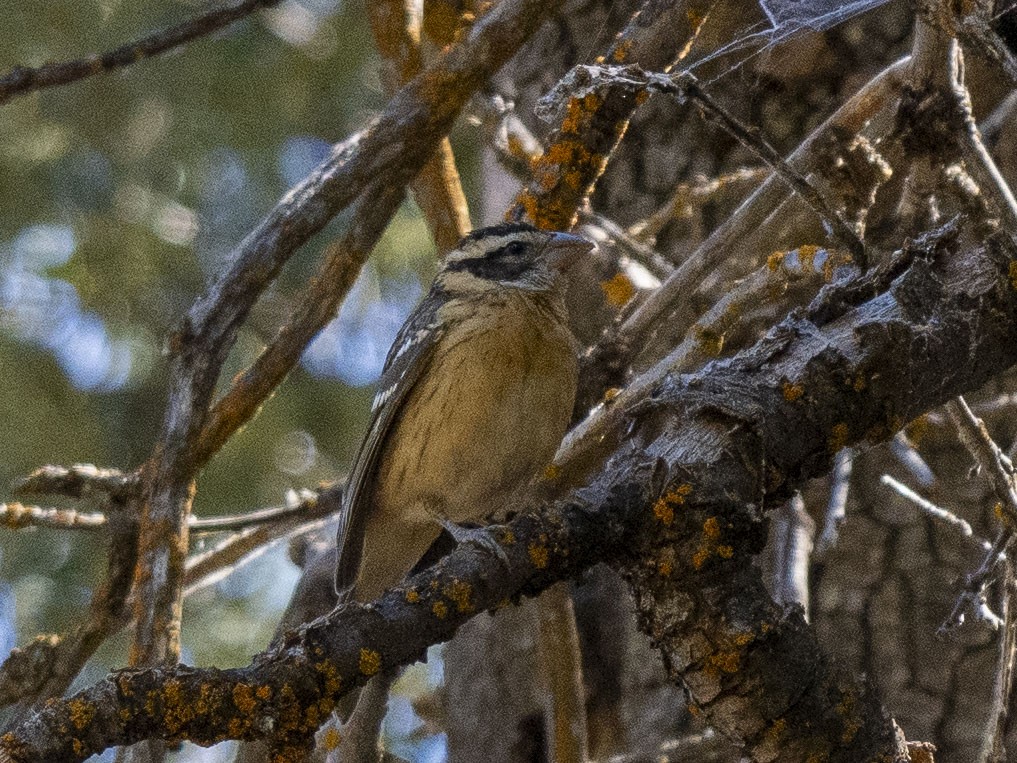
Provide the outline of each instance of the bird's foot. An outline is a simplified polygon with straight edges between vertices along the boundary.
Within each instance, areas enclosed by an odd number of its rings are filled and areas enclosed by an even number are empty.
[[[482,527],[472,528],[464,527],[444,517],[438,517],[438,521],[445,530],[450,534],[457,544],[471,544],[497,557],[503,565],[508,566],[508,558],[504,550],[495,538],[489,527]]]

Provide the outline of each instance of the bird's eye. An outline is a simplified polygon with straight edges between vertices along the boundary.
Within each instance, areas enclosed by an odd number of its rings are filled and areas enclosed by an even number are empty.
[[[521,242],[515,241],[508,244],[505,248],[505,253],[509,255],[518,255],[522,254],[525,250],[525,245]]]

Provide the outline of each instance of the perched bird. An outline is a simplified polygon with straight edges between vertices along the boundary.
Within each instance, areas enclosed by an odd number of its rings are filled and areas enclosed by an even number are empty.
[[[570,419],[577,384],[577,344],[566,323],[563,273],[594,245],[572,234],[540,231],[528,225],[513,222],[470,232],[447,256],[428,293],[402,327],[388,355],[374,402],[368,432],[357,454],[345,492],[338,536],[339,557],[335,585],[341,601],[370,601],[403,578],[440,536],[443,526],[458,541],[486,538],[461,526],[479,522],[506,507],[552,459]]]

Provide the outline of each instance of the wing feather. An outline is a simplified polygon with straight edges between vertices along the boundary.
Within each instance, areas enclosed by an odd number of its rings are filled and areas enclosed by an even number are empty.
[[[341,601],[349,598],[355,585],[361,562],[364,529],[370,509],[370,498],[380,459],[388,434],[399,417],[407,397],[428,366],[441,333],[436,321],[438,310],[444,302],[443,295],[432,292],[403,325],[388,354],[372,406],[372,414],[366,435],[357,453],[343,496],[343,505],[337,533],[338,559],[334,584]]]

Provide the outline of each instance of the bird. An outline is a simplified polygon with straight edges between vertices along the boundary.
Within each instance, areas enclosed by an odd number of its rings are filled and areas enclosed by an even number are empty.
[[[370,602],[406,577],[446,529],[457,543],[469,541],[495,548],[493,539],[476,526],[510,506],[549,465],[571,420],[578,375],[578,344],[569,328],[564,300],[567,270],[595,246],[575,234],[540,230],[526,223],[504,223],[471,231],[446,256],[428,292],[401,327],[385,361],[366,434],[353,461],[343,498],[337,535],[338,558],[334,585],[339,602]]]

